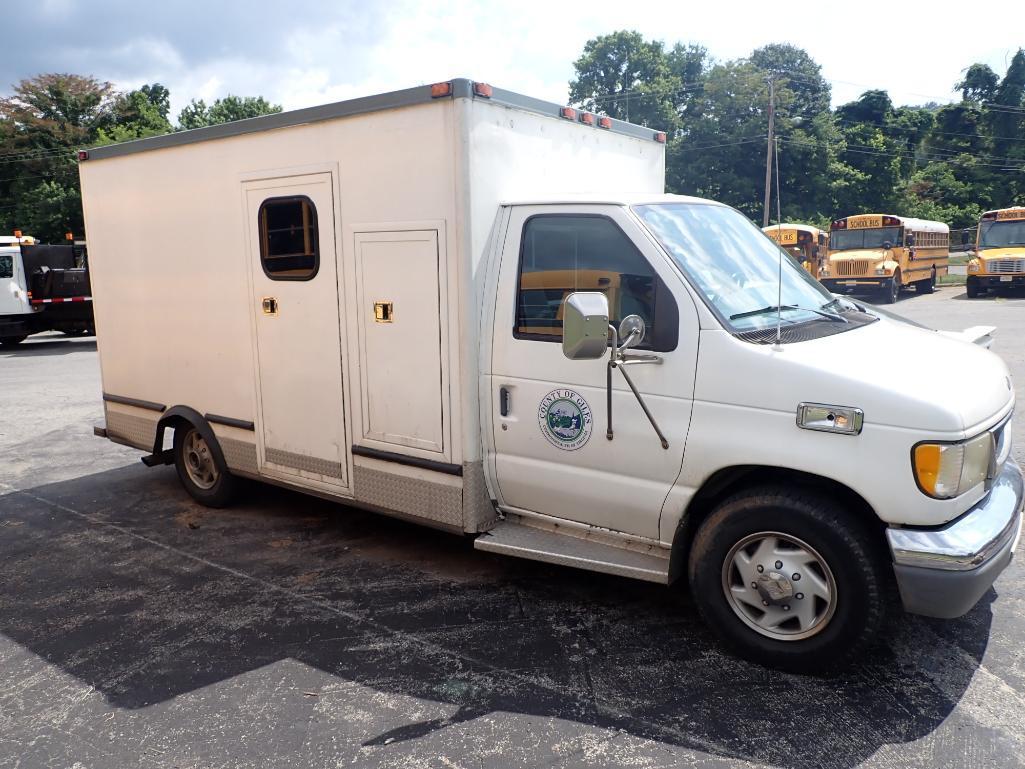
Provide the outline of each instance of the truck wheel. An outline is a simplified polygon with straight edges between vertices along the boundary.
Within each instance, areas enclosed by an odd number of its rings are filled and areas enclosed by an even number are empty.
[[[966,279],[966,294],[968,298],[977,298],[981,293],[976,279],[970,276]]]
[[[935,267],[931,270],[930,278],[915,283],[916,293],[929,294],[934,293],[936,285],[936,272]]]
[[[18,336],[12,336],[0,338],[0,347],[13,347],[24,341],[27,337],[27,335],[22,335]]]
[[[229,505],[235,493],[236,481],[227,468],[220,465],[207,442],[194,426],[175,427],[173,445],[174,461],[178,477],[188,493],[197,501],[206,506],[217,508]]]
[[[813,491],[766,487],[737,494],[719,505],[699,527],[687,563],[693,597],[703,618],[736,654],[764,665],[801,673],[823,673],[839,668],[872,642],[882,624],[887,603],[884,597],[885,567],[872,549],[870,535],[859,519]]]
[[[896,302],[898,298],[901,285],[900,280],[900,273],[898,269],[894,274],[892,278],[885,285],[883,291],[883,303],[888,304],[892,304]]]

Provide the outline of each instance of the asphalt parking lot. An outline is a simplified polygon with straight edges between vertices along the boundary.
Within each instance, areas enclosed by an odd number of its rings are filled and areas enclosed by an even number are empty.
[[[986,767],[1025,767],[1025,564],[1020,556],[973,611],[957,622],[901,617],[876,653],[838,679],[820,679],[780,674],[725,656],[690,606],[666,588],[475,552],[468,541],[282,490],[252,484],[240,505],[217,512],[198,507],[180,489],[172,468],[146,469],[137,453],[91,436],[102,416],[95,341],[48,335],[0,353],[0,765],[14,767],[449,767]],[[947,287],[930,296],[908,295],[892,309],[925,324],[955,330],[978,324],[998,326],[994,348],[1011,366],[1020,400],[1025,398],[1025,296],[967,301],[962,288]],[[1018,419],[1015,454],[1025,462],[1025,419]]]

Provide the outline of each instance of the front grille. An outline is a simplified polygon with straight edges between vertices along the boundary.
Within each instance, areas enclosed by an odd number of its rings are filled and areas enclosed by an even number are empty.
[[[1025,259],[994,259],[986,262],[986,266],[987,272],[997,274],[1008,274],[1025,272]]]
[[[838,260],[834,263],[836,270],[835,274],[839,277],[855,277],[868,275],[869,269],[871,264],[871,260],[863,260],[852,259],[848,260]]]

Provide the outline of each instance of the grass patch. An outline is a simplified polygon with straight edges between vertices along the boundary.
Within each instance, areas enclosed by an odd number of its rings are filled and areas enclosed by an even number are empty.
[[[944,275],[938,276],[937,281],[938,285],[965,285],[967,276],[963,275],[955,275],[948,274]]]

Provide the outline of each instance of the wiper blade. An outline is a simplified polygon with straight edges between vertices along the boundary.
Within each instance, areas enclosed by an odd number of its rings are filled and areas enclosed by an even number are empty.
[[[797,305],[774,305],[734,314],[730,316],[730,320],[734,320],[753,316],[786,310],[790,310],[799,309]]]

